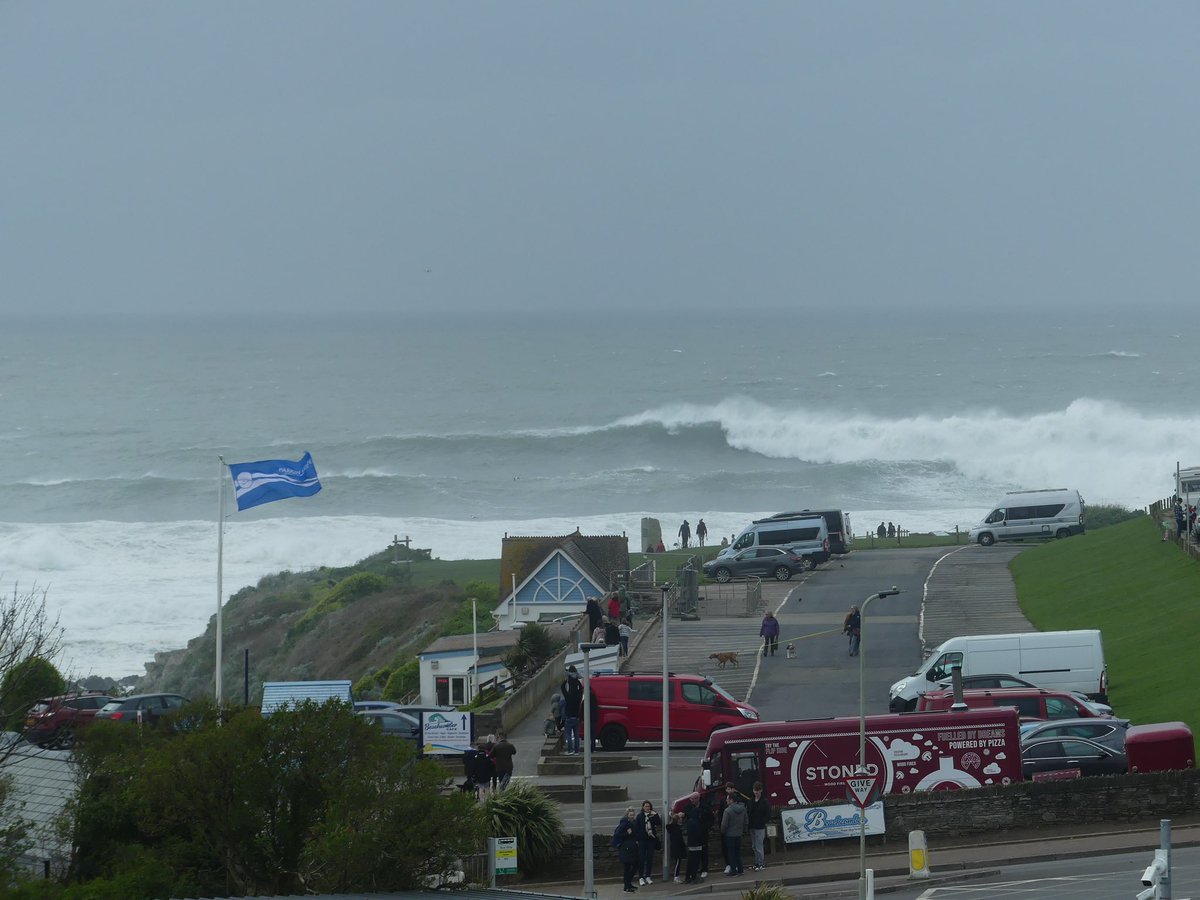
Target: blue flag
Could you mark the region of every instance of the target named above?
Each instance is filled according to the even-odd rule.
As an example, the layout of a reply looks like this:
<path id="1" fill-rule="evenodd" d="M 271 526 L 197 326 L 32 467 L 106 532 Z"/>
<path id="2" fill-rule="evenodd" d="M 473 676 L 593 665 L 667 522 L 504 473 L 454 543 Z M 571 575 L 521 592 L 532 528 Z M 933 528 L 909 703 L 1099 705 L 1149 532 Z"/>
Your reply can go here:
<path id="1" fill-rule="evenodd" d="M 299 461 L 279 460 L 269 460 L 229 465 L 230 473 L 234 483 L 235 499 L 239 511 L 281 499 L 312 496 L 322 489 L 310 453 L 306 452 Z"/>

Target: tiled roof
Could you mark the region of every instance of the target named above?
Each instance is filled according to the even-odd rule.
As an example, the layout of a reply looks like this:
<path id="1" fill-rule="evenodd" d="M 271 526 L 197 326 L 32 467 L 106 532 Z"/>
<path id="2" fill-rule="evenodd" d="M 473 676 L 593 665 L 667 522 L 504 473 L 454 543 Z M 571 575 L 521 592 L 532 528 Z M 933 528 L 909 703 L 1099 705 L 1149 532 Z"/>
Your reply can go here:
<path id="1" fill-rule="evenodd" d="M 420 655 L 452 651 L 470 650 L 475 646 L 479 647 L 481 658 L 498 654 L 485 652 L 491 650 L 505 650 L 515 645 L 520 637 L 520 631 L 507 631 L 481 632 L 474 636 L 470 634 L 443 636 L 419 652 Z"/>
<path id="2" fill-rule="evenodd" d="M 584 536 L 578 530 L 572 534 L 563 536 L 507 536 L 503 539 L 500 572 L 499 595 L 503 599 L 511 594 L 514 580 L 518 586 L 537 570 L 554 551 L 561 548 L 580 569 L 602 587 L 608 587 L 613 572 L 627 570 L 629 566 L 628 538 L 624 535 Z"/>

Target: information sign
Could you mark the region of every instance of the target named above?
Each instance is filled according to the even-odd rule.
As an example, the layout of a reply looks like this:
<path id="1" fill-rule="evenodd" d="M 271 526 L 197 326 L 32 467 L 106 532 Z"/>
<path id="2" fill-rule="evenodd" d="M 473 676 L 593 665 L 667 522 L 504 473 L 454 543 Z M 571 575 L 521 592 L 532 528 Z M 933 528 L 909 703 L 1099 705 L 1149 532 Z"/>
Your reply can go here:
<path id="1" fill-rule="evenodd" d="M 421 712 L 422 742 L 422 754 L 427 756 L 432 755 L 460 755 L 472 748 L 473 728 L 473 714 L 454 711 Z"/>
<path id="2" fill-rule="evenodd" d="M 518 866 L 517 837 L 499 837 L 494 839 L 494 870 L 497 875 L 509 875 L 516 874 Z"/>

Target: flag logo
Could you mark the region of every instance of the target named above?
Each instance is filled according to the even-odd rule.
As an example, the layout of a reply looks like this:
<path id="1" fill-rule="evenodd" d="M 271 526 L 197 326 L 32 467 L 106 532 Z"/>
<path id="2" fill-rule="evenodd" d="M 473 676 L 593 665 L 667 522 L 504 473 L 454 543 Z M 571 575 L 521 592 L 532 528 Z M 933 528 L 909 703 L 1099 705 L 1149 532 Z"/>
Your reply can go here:
<path id="1" fill-rule="evenodd" d="M 230 464 L 229 469 L 234 485 L 234 496 L 239 511 L 267 503 L 292 497 L 309 497 L 319 492 L 321 487 L 311 455 L 307 451 L 300 460 L 266 460 L 246 463 Z"/>

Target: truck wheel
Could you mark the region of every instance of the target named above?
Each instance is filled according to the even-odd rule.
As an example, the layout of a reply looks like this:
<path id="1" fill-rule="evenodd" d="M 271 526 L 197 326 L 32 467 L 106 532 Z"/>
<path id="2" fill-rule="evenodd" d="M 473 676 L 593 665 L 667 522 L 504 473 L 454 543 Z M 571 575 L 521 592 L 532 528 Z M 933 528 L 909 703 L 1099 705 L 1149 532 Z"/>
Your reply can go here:
<path id="1" fill-rule="evenodd" d="M 990 533 L 984 532 L 979 535 L 978 542 L 981 546 L 990 546 L 994 544 L 995 540 L 994 536 Z"/>
<path id="2" fill-rule="evenodd" d="M 1070 534 L 1069 529 L 1059 529 L 1055 536 L 1058 539 L 1063 539 L 1067 538 Z"/>
<path id="3" fill-rule="evenodd" d="M 791 578 L 792 572 L 788 566 L 780 565 L 774 571 L 774 576 L 777 581 L 784 582 L 788 581 Z"/>
<path id="4" fill-rule="evenodd" d="M 627 733 L 620 725 L 612 724 L 604 726 L 599 733 L 599 739 L 601 747 L 607 751 L 619 751 L 627 744 Z"/>
<path id="5" fill-rule="evenodd" d="M 728 568 L 723 567 L 716 569 L 715 576 L 716 580 L 720 583 L 726 583 L 730 581 L 732 573 Z"/>

